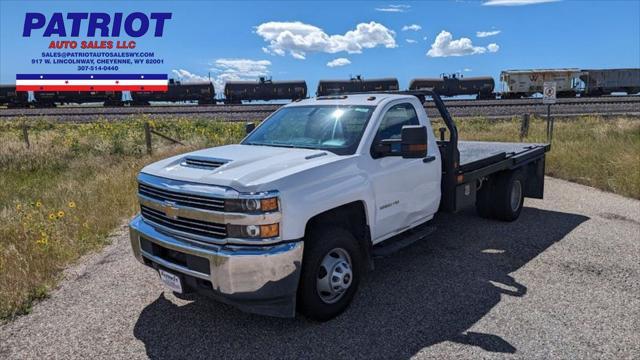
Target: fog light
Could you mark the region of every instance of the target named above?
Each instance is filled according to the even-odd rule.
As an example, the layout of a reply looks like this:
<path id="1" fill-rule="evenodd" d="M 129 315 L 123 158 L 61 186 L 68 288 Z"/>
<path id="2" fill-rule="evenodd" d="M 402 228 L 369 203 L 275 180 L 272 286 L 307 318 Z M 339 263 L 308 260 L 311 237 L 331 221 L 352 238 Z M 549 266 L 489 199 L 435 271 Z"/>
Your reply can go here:
<path id="1" fill-rule="evenodd" d="M 259 227 L 255 225 L 250 225 L 246 227 L 246 233 L 251 237 L 259 237 L 261 232 Z"/>
<path id="2" fill-rule="evenodd" d="M 245 238 L 254 239 L 279 237 L 279 223 L 263 225 L 237 225 L 227 224 L 227 236 L 231 238 Z"/>

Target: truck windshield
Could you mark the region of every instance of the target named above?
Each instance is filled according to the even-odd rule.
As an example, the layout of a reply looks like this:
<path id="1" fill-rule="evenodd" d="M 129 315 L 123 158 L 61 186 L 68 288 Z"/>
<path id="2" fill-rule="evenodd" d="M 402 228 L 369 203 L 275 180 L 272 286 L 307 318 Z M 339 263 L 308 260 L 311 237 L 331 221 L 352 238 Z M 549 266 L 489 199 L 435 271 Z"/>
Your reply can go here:
<path id="1" fill-rule="evenodd" d="M 313 106 L 299 106 L 282 108 L 275 113 L 249 135 L 242 143 L 248 145 L 258 145 L 318 149 L 330 151 L 340 155 L 352 155 L 356 150 L 368 121 L 376 106 L 339 106 L 315 105 Z"/>

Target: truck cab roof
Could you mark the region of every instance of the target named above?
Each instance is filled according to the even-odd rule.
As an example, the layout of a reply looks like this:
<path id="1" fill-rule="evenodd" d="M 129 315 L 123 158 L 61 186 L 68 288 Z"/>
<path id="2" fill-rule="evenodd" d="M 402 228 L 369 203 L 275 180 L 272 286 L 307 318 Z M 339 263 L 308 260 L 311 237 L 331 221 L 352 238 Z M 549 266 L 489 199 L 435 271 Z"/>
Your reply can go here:
<path id="1" fill-rule="evenodd" d="M 377 93 L 368 93 L 366 94 L 332 95 L 328 96 L 323 96 L 310 98 L 288 104 L 287 107 L 318 105 L 347 106 L 351 105 L 368 106 L 376 106 L 384 102 L 399 99 L 415 99 L 415 97 L 411 95 L 401 94 Z"/>

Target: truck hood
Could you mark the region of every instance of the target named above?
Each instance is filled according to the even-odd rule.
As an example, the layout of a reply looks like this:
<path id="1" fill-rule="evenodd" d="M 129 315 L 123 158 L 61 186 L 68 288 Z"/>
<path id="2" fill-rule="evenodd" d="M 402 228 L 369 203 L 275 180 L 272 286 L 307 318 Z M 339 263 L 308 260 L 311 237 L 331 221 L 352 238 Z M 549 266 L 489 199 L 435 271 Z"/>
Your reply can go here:
<path id="1" fill-rule="evenodd" d="M 231 187 L 239 191 L 256 191 L 273 190 L 264 187 L 275 181 L 302 171 L 336 161 L 343 157 L 328 151 L 321 150 L 290 148 L 236 144 L 200 150 L 183 154 L 159 161 L 143 168 L 142 172 L 151 175 L 177 180 L 206 184 Z"/>

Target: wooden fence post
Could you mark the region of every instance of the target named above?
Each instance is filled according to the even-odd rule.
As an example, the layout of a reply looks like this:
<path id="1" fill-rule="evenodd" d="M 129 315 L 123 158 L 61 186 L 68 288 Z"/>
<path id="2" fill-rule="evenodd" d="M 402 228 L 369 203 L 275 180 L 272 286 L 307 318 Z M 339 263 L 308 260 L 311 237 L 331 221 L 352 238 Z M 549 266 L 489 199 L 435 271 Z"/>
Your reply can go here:
<path id="1" fill-rule="evenodd" d="M 175 144 L 179 144 L 185 146 L 183 145 L 185 144 L 180 141 L 172 138 L 159 132 L 152 129 L 151 128 L 150 132 L 165 139 L 170 141 Z"/>
<path id="2" fill-rule="evenodd" d="M 520 132 L 520 141 L 522 142 L 524 138 L 528 136 L 530 115 L 526 113 L 522 115 L 522 120 Z"/>
<path id="3" fill-rule="evenodd" d="M 28 133 L 28 127 L 27 125 L 23 123 L 22 125 L 22 129 L 23 139 L 25 141 L 27 148 L 30 148 L 30 145 Z"/>
<path id="4" fill-rule="evenodd" d="M 148 154 L 152 154 L 152 150 L 151 131 L 150 126 L 148 122 L 145 122 L 144 125 L 145 140 L 147 152 Z"/>

